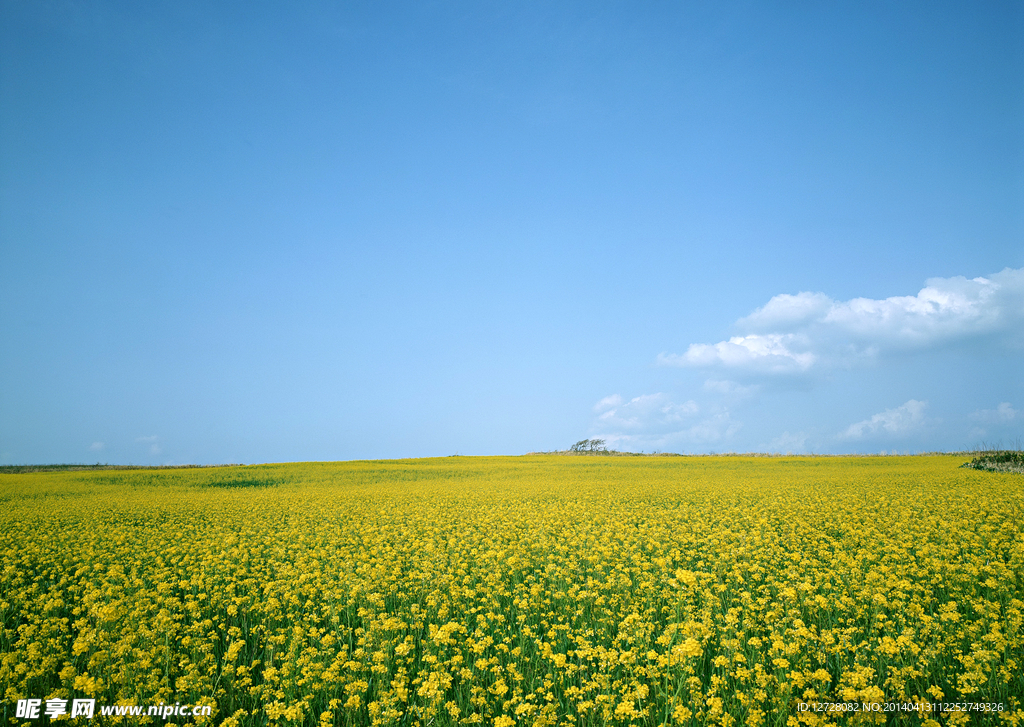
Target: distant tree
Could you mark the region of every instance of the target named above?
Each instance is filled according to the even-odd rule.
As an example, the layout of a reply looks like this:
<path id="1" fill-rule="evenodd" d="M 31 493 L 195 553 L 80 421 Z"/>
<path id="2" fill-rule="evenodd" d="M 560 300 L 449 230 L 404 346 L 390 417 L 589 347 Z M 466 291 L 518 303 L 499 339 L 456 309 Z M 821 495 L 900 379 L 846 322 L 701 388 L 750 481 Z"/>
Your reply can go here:
<path id="1" fill-rule="evenodd" d="M 605 445 L 607 440 L 601 439 L 585 439 L 577 442 L 570 447 L 570 451 L 578 453 L 584 453 L 607 452 Z"/>

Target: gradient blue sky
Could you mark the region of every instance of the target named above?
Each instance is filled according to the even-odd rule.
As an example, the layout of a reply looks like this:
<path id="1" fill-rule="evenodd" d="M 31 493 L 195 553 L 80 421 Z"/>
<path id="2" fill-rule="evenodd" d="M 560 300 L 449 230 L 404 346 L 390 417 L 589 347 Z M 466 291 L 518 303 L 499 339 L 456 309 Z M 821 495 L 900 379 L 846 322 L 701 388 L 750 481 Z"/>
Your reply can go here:
<path id="1" fill-rule="evenodd" d="M 323 460 L 552 450 L 594 435 L 631 450 L 847 452 L 942 450 L 1016 441 L 1024 431 L 1024 8 L 1020 2 L 547 3 L 433 2 L 381 3 L 31 2 L 0 0 L 0 463 L 95 462 L 150 464 Z"/>

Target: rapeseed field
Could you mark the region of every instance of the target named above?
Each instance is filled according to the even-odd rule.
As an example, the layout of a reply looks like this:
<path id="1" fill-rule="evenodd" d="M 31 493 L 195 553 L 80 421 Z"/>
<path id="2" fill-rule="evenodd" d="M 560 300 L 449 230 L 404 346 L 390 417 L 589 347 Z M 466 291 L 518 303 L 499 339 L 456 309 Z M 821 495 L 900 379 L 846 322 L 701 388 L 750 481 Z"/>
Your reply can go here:
<path id="1" fill-rule="evenodd" d="M 17 700 L 94 699 L 105 705 L 202 704 L 211 714 L 170 720 L 225 725 L 576 725 L 1023 724 L 1024 711 L 1024 477 L 958 468 L 964 459 L 949 456 L 816 458 L 526 456 L 256 466 L 229 468 L 1 474 L 0 675 L 5 723 L 45 724 L 15 716 Z M 850 714 L 805 710 L 808 703 L 898 703 L 918 709 Z M 80 724 L 161 723 L 162 718 L 97 716 Z M 943 702 L 1000 705 L 987 711 L 927 711 Z"/>

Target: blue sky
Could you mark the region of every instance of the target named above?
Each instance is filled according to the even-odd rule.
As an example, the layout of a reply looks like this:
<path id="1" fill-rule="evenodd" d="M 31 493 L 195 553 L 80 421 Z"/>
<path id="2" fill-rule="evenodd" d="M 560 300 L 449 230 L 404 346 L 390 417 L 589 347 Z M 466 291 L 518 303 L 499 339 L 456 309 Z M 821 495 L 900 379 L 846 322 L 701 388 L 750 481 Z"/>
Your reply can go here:
<path id="1" fill-rule="evenodd" d="M 0 2 L 0 462 L 222 463 L 506 453 L 559 449 L 588 436 L 631 450 L 846 452 L 945 450 L 1019 441 L 1024 428 L 1024 6 L 1015 2 L 549 3 L 378 3 Z"/>

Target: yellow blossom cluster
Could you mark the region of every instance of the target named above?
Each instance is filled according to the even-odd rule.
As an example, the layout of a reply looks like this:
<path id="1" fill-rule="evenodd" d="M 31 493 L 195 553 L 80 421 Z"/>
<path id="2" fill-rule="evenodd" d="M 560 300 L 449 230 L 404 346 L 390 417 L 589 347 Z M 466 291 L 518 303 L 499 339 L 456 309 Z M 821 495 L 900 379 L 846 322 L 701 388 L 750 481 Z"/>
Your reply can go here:
<path id="1" fill-rule="evenodd" d="M 961 469 L 955 457 L 537 457 L 457 458 L 190 469 L 0 474 L 0 683 L 5 721 L 18 724 L 12 705 L 19 699 L 95 698 L 101 704 L 209 703 L 213 713 L 197 723 L 228 725 L 473 725 L 808 725 L 868 722 L 899 724 L 1024 724 L 1024 486 L 1020 476 Z M 797 709 L 812 702 L 999 703 L 1002 711 L 980 714 L 920 711 L 844 716 Z"/>

